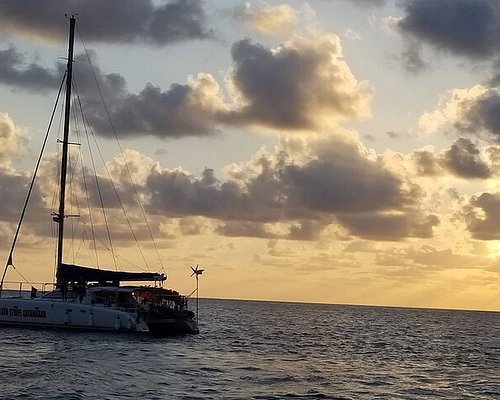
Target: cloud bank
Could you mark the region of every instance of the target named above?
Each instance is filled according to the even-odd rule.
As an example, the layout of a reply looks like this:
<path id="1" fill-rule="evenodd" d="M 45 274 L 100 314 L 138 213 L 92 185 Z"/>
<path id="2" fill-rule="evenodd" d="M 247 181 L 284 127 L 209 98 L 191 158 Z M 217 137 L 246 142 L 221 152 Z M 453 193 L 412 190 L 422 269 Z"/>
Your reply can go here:
<path id="1" fill-rule="evenodd" d="M 206 169 L 202 179 L 196 179 L 183 171 L 154 168 L 147 179 L 145 189 L 150 196 L 147 209 L 150 213 L 174 217 L 199 216 L 225 221 L 218 231 L 229 236 L 248 235 L 270 238 L 285 237 L 292 239 L 317 238 L 320 232 L 331 224 L 338 224 L 354 236 L 380 240 L 400 240 L 407 237 L 432 237 L 432 228 L 440 222 L 437 217 L 420 210 L 420 198 L 422 194 L 415 185 L 409 185 L 400 177 L 389 171 L 382 162 L 368 159 L 356 143 L 333 139 L 318 142 L 307 150 L 312 158 L 307 157 L 300 161 L 299 155 L 291 156 L 294 150 L 285 148 L 280 152 L 262 154 L 247 165 L 235 166 L 229 173 L 229 179 L 220 183 L 213 175 L 213 171 Z M 287 224 L 287 233 L 279 233 L 280 229 L 268 224 Z"/>
<path id="2" fill-rule="evenodd" d="M 102 42 L 121 44 L 140 43 L 157 46 L 162 46 L 189 39 L 204 39 L 210 37 L 211 33 L 206 25 L 206 18 L 202 1 L 196 0 L 177 0 L 159 3 L 149 0 L 47 0 L 42 2 L 35 0 L 25 0 L 21 1 L 8 1 L 0 2 L 0 31 L 12 35 L 18 35 L 50 41 L 61 41 L 66 40 L 68 23 L 63 19 L 64 14 L 78 14 L 78 24 L 82 26 L 82 32 L 87 41 Z"/>
<path id="3" fill-rule="evenodd" d="M 500 56 L 500 46 L 498 42 L 498 37 L 500 33 L 500 6 L 497 0 L 407 0 L 402 3 L 406 14 L 398 23 L 399 29 L 405 34 L 429 44 L 438 49 L 473 59 L 489 59 Z"/>
<path id="4" fill-rule="evenodd" d="M 138 94 L 128 91 L 126 79 L 119 74 L 103 72 L 99 67 L 94 52 L 87 53 L 93 64 L 93 72 L 82 54 L 75 57 L 75 78 L 88 120 L 97 133 L 104 136 L 111 136 L 113 132 L 93 79 L 98 81 L 107 104 L 110 117 L 118 134 L 124 137 L 148 135 L 164 138 L 214 135 L 222 126 L 257 126 L 271 129 L 299 131 L 324 129 L 348 120 L 357 120 L 369 117 L 372 90 L 366 83 L 357 81 L 342 57 L 342 50 L 338 36 L 331 34 L 321 34 L 316 36 L 306 37 L 297 36 L 275 48 L 269 48 L 246 39 L 233 44 L 231 52 L 234 63 L 228 76 L 230 98 L 225 97 L 213 76 L 201 73 L 189 79 L 187 84 L 174 84 L 165 91 L 149 82 Z M 0 83 L 31 90 L 49 90 L 57 87 L 64 68 L 61 63 L 52 69 L 34 63 L 27 64 L 21 54 L 12 47 L 4 51 L 5 56 L 0 63 Z"/>

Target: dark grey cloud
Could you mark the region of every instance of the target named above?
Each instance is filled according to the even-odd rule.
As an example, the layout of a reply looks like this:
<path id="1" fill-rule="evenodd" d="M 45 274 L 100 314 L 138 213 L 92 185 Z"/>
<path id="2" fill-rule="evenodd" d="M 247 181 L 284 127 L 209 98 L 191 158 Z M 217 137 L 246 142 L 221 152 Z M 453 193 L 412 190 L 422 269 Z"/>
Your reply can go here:
<path id="1" fill-rule="evenodd" d="M 64 68 L 60 65 L 50 69 L 44 67 L 36 63 L 25 63 L 25 56 L 14 47 L 12 46 L 4 50 L 0 50 L 0 83 L 33 91 L 45 91 L 49 89 L 57 88 L 63 78 Z"/>
<path id="2" fill-rule="evenodd" d="M 445 165 L 449 171 L 462 178 L 474 178 L 485 179 L 491 177 L 491 172 L 489 166 L 481 159 L 480 152 L 476 145 L 469 140 L 464 138 L 460 138 L 455 141 L 448 151 L 445 152 L 444 156 L 444 160 Z"/>
<path id="3" fill-rule="evenodd" d="M 291 225 L 288 237 L 286 238 L 293 240 L 313 241 L 318 239 L 321 233 L 330 221 L 304 220 L 296 224 Z"/>
<path id="4" fill-rule="evenodd" d="M 296 223 L 291 223 L 288 228 L 288 231 L 279 231 L 268 224 L 259 222 L 245 221 L 227 221 L 221 224 L 217 227 L 216 232 L 221 235 L 231 237 L 250 237 L 270 239 L 282 239 L 306 241 L 312 241 L 317 240 L 324 229 L 331 221 L 303 220 Z"/>
<path id="5" fill-rule="evenodd" d="M 21 212 L 21 208 L 27 193 L 29 182 L 29 178 L 25 176 L 15 175 L 0 169 L 0 197 L 2 200 L 2 207 L 0 207 L 0 221 L 17 222 Z M 38 213 L 42 207 L 42 203 L 39 191 L 35 190 L 31 203 L 33 206 L 33 210 Z"/>
<path id="6" fill-rule="evenodd" d="M 162 138 L 177 138 L 187 136 L 204 136 L 216 134 L 215 120 L 213 114 L 203 106 L 192 101 L 196 96 L 195 89 L 190 85 L 173 84 L 168 90 L 163 91 L 158 87 L 148 83 L 140 93 L 136 94 L 128 92 L 125 80 L 120 76 L 115 74 L 105 75 L 99 74 L 100 81 L 108 87 L 106 99 L 110 119 L 116 132 L 123 137 L 150 135 Z M 99 135 L 112 136 L 113 132 L 106 110 L 103 106 L 100 97 L 90 93 L 83 97 L 83 102 L 89 122 Z"/>
<path id="7" fill-rule="evenodd" d="M 309 116 L 301 113 L 300 103 L 305 100 L 300 88 L 294 83 L 301 77 L 313 76 L 314 72 L 314 64 L 303 58 L 295 52 L 284 54 L 278 57 L 262 45 L 252 43 L 249 39 L 233 43 L 232 55 L 236 65 L 233 78 L 236 86 L 248 102 L 248 106 L 244 106 L 243 115 L 249 120 L 258 119 L 267 124 L 282 126 L 283 128 L 292 127 L 304 128 L 310 126 Z M 238 113 L 240 118 L 242 113 Z"/>
<path id="8" fill-rule="evenodd" d="M 352 4 L 354 4 L 360 7 L 380 7 L 386 4 L 386 0 L 345 0 Z"/>
<path id="9" fill-rule="evenodd" d="M 269 229 L 269 227 L 262 223 L 249 221 L 240 221 L 236 222 L 230 221 L 219 225 L 216 232 L 224 236 L 233 237 L 249 237 L 262 238 L 275 239 L 281 236 Z"/>
<path id="10" fill-rule="evenodd" d="M 314 210 L 328 212 L 366 212 L 378 210 L 387 210 L 400 207 L 402 202 L 408 201 L 401 192 L 401 182 L 398 178 L 375 163 L 365 159 L 346 157 L 339 154 L 339 160 L 314 160 L 304 166 L 290 165 L 284 169 L 283 179 L 288 189 L 288 201 L 291 205 L 306 207 Z"/>
<path id="11" fill-rule="evenodd" d="M 397 241 L 407 237 L 428 238 L 433 236 L 433 228 L 439 224 L 439 218 L 435 215 L 423 215 L 416 213 L 408 213 L 396 215 L 387 215 L 379 213 L 378 214 L 366 215 L 349 214 L 339 215 L 338 217 L 340 221 L 352 234 L 361 238 L 372 240 L 380 240 Z"/>
<path id="12" fill-rule="evenodd" d="M 297 217 L 306 210 L 309 215 L 318 215 L 323 212 L 331 213 L 344 212 L 368 212 L 400 209 L 405 205 L 413 203 L 413 196 L 401 190 L 402 181 L 379 164 L 363 157 L 354 146 L 337 141 L 335 148 L 325 152 L 320 158 L 302 165 L 280 162 L 274 163 L 266 159 L 260 160 L 261 173 L 245 183 L 244 188 L 233 182 L 226 182 L 221 185 L 206 183 L 202 180 L 193 182 L 187 174 L 175 171 L 155 173 L 150 176 L 148 183 L 153 195 L 151 203 L 153 208 L 166 206 L 170 209 L 182 213 L 187 211 L 206 216 L 218 216 L 228 219 L 248 219 L 256 221 L 276 221 L 283 217 L 292 218 Z"/>
<path id="13" fill-rule="evenodd" d="M 500 224 L 498 224 L 500 216 L 500 193 L 481 193 L 483 194 L 473 196 L 462 211 L 465 222 L 469 231 L 475 239 L 484 240 L 500 240 Z"/>
<path id="14" fill-rule="evenodd" d="M 89 50 L 89 57 L 92 63 L 92 70 L 85 55 L 76 55 L 74 67 L 74 82 L 83 105 L 87 120 L 100 136 L 113 136 L 111 120 L 116 131 L 122 138 L 137 135 L 150 135 L 162 138 L 168 137 L 199 136 L 211 135 L 215 133 L 215 115 L 217 106 L 208 106 L 205 95 L 206 87 L 210 90 L 213 81 L 205 76 L 192 85 L 173 84 L 168 90 L 164 91 L 149 83 L 139 94 L 129 93 L 125 79 L 122 75 L 115 73 L 106 74 L 99 68 L 95 54 Z M 0 50 L 0 83 L 10 86 L 38 92 L 58 89 L 65 67 L 62 62 L 51 69 L 34 63 L 26 64 L 24 56 L 12 46 L 5 50 Z M 96 79 L 107 106 L 107 111 L 103 104 L 95 81 Z"/>
<path id="15" fill-rule="evenodd" d="M 428 271 L 445 267 L 460 268 L 467 268 L 479 266 L 477 264 L 489 263 L 488 257 L 482 257 L 475 254 L 457 254 L 448 248 L 441 250 L 429 245 L 425 245 L 415 249 L 415 247 L 386 249 L 375 256 L 378 265 L 389 266 L 401 266 L 405 269 L 401 271 L 388 270 L 380 270 L 382 274 L 392 275 L 394 273 L 398 275 L 405 274 L 419 276 L 423 270 L 426 275 L 424 268 Z"/>
<path id="16" fill-rule="evenodd" d="M 190 216 L 202 216 L 225 220 L 264 222 L 273 222 L 278 220 L 283 212 L 279 209 L 277 200 L 268 195 L 261 193 L 251 187 L 243 188 L 235 182 L 228 181 L 220 184 L 202 179 L 198 181 L 183 171 L 153 171 L 148 178 L 145 190 L 150 195 L 149 206 L 149 211 L 153 213 L 165 214 L 173 217 Z M 276 191 L 270 184 L 269 189 Z"/>
<path id="17" fill-rule="evenodd" d="M 37 0 L 24 0 L 20 1 L 0 1 L 0 30 L 6 33 L 40 37 L 52 40 L 64 40 L 67 36 L 67 22 L 64 18 L 64 14 L 77 14 L 78 23 L 84 36 L 85 40 L 97 42 L 128 43 L 135 42 L 158 46 L 189 39 L 202 39 L 212 36 L 206 25 L 206 19 L 203 7 L 203 2 L 199 0 L 177 0 L 165 2 L 158 2 L 150 0 L 46 0 L 42 2 Z"/>
<path id="18" fill-rule="evenodd" d="M 205 173 L 203 178 L 198 180 L 180 171 L 152 171 L 144 190 L 149 196 L 148 210 L 152 213 L 169 215 L 173 217 L 192 216 L 196 215 L 221 220 L 222 224 L 218 229 L 219 233 L 231 236 L 278 237 L 301 240 L 313 240 L 319 237 L 324 228 L 335 221 L 339 222 L 355 236 L 386 240 L 399 240 L 405 237 L 429 237 L 432 233 L 432 228 L 440 222 L 433 216 L 427 216 L 417 210 L 421 194 L 418 187 L 407 189 L 402 180 L 384 168 L 380 162 L 366 159 L 353 144 L 343 143 L 339 140 L 333 140 L 321 147 L 317 154 L 317 158 L 301 164 L 295 163 L 285 155 L 274 159 L 264 157 L 258 161 L 261 173 L 244 180 L 231 180 L 221 183 L 210 174 Z M 279 234 L 269 229 L 264 223 L 288 223 L 289 232 Z"/>
<path id="19" fill-rule="evenodd" d="M 429 237 L 438 221 L 435 217 L 419 211 L 422 194 L 419 188 L 411 185 L 387 170 L 381 161 L 367 159 L 356 143 L 346 143 L 338 139 L 332 138 L 313 147 L 315 156 L 306 161 L 298 162 L 284 152 L 265 154 L 240 171 L 233 171 L 225 182 L 217 179 L 213 170 L 207 168 L 199 179 L 181 170 L 162 170 L 156 165 L 145 164 L 137 157 L 131 166 L 148 174 L 144 182 L 135 186 L 149 214 L 162 217 L 151 219 L 156 222 L 155 231 L 159 230 L 159 222 L 163 217 L 184 219 L 198 216 L 211 219 L 219 225 L 215 231 L 222 235 L 299 240 L 316 240 L 329 225 L 344 227 L 351 235 L 374 240 L 401 240 L 407 237 Z M 99 198 L 94 180 L 90 178 L 83 182 L 83 175 L 75 174 L 72 179 L 72 194 L 86 193 L 92 206 L 100 207 L 102 197 L 111 224 L 124 232 L 117 237 L 125 243 L 131 239 L 127 222 L 122 213 L 120 205 L 137 208 L 137 201 L 124 166 L 118 161 L 111 166 L 113 185 L 108 177 L 98 177 L 100 188 Z M 7 173 L 0 176 L 0 193 L 7 204 L 2 210 L 1 220 L 10 221 L 16 216 L 23 197 L 26 178 L 20 178 Z M 149 235 L 141 215 L 135 213 L 127 213 L 139 240 Z M 40 187 L 53 187 L 54 183 L 49 177 L 56 171 L 53 163 L 46 162 L 42 165 Z M 101 238 L 107 237 L 100 213 L 93 223 Z M 193 228 L 191 223 L 179 229 L 185 234 L 195 234 L 204 228 L 199 224 Z M 38 195 L 39 210 L 37 220 L 41 221 L 50 214 Z M 90 223 L 85 202 L 80 204 L 82 222 Z M 36 231 L 41 235 L 49 235 L 50 231 L 39 223 Z M 118 191 L 122 204 L 118 203 L 114 188 Z"/>
<path id="20" fill-rule="evenodd" d="M 279 49 L 273 50 L 246 39 L 234 43 L 231 50 L 234 64 L 231 80 L 245 104 L 225 117 L 228 123 L 257 124 L 286 129 L 308 129 L 320 126 L 325 119 L 331 118 L 339 120 L 360 118 L 366 115 L 366 104 L 371 96 L 371 91 L 358 84 L 353 77 L 349 77 L 350 72 L 341 59 L 340 48 L 334 37 L 328 35 L 309 40 L 304 39 L 282 45 Z"/>
<path id="21" fill-rule="evenodd" d="M 0 168 L 0 197 L 2 200 L 2 205 L 0 208 L 0 236 L 2 240 L 1 248 L 7 248 L 12 242 L 19 220 L 24 202 L 25 202 L 31 177 L 25 174 L 16 174 L 9 170 L 4 170 Z M 38 181 L 35 185 L 29 200 L 29 206 L 25 215 L 17 246 L 19 247 L 27 244 L 26 237 L 33 235 L 39 238 L 51 237 L 53 234 L 53 224 L 51 215 L 51 211 L 46 205 L 44 201 L 45 194 L 39 182 Z M 33 243 L 32 237 L 28 242 Z"/>
<path id="22" fill-rule="evenodd" d="M 412 74 L 418 74 L 428 69 L 430 64 L 422 58 L 421 51 L 421 46 L 415 41 L 408 41 L 404 49 L 399 57 L 400 61 L 408 72 Z"/>
<path id="23" fill-rule="evenodd" d="M 440 163 L 436 154 L 430 151 L 424 150 L 420 150 L 414 152 L 412 156 L 414 162 L 415 162 L 417 174 L 421 176 L 436 176 L 442 173 L 441 163 Z"/>
<path id="24" fill-rule="evenodd" d="M 406 135 L 404 134 L 392 131 L 387 131 L 386 134 L 388 138 L 393 139 L 399 139 L 405 137 Z"/>
<path id="25" fill-rule="evenodd" d="M 235 96 L 232 103 L 226 102 L 217 82 L 211 75 L 201 74 L 189 80 L 187 84 L 173 84 L 165 91 L 149 82 L 138 94 L 129 92 L 125 78 L 118 73 L 105 73 L 99 67 L 93 51 L 75 57 L 75 80 L 88 121 L 100 136 L 113 136 L 113 130 L 108 118 L 108 113 L 117 133 L 124 137 L 142 135 L 150 135 L 160 137 L 204 136 L 217 134 L 221 125 L 259 125 L 277 129 L 317 129 L 343 120 L 364 118 L 369 115 L 369 104 L 372 94 L 371 89 L 356 80 L 341 56 L 341 48 L 337 36 L 326 34 L 313 38 L 297 38 L 273 50 L 246 40 L 235 43 L 232 48 L 234 67 L 231 74 L 232 92 Z M 56 88 L 64 67 L 62 62 L 52 70 L 36 64 L 25 64 L 23 57 L 13 48 L 9 48 L 0 63 L 0 82 L 16 87 L 28 88 L 32 90 L 40 88 Z M 95 85 L 95 79 L 99 84 L 108 109 L 102 105 L 101 97 Z M 87 56 L 92 61 L 93 69 L 86 60 Z"/>
<path id="26" fill-rule="evenodd" d="M 402 3 L 406 15 L 398 22 L 399 29 L 411 38 L 425 42 L 438 49 L 447 51 L 474 59 L 490 59 L 500 54 L 500 46 L 498 40 L 500 32 L 500 3 L 496 0 L 407 0 Z"/>
<path id="27" fill-rule="evenodd" d="M 463 105 L 463 119 L 457 122 L 455 126 L 460 130 L 475 135 L 482 131 L 486 132 L 497 141 L 500 141 L 500 95 L 496 90 L 490 89 L 472 102 L 467 103 Z"/>
<path id="28" fill-rule="evenodd" d="M 451 248 L 440 250 L 430 246 L 422 246 L 419 250 L 414 249 L 407 252 L 406 256 L 416 264 L 431 267 L 437 267 L 464 268 L 477 267 L 479 262 L 480 263 L 487 261 L 487 258 L 478 256 L 477 254 L 455 254 Z"/>
<path id="29" fill-rule="evenodd" d="M 500 147 L 498 146 L 490 146 L 485 149 L 485 153 L 489 161 L 491 171 L 492 175 L 496 176 L 500 176 Z"/>
<path id="30" fill-rule="evenodd" d="M 500 142 L 500 89 L 481 85 L 477 85 L 467 89 L 456 89 L 452 91 L 448 101 L 442 104 L 432 113 L 426 113 L 421 120 L 423 126 L 430 131 L 434 131 L 445 128 L 444 133 L 451 133 L 455 135 L 466 136 L 473 138 L 491 141 L 496 143 Z"/>
<path id="31" fill-rule="evenodd" d="M 466 179 L 489 179 L 492 175 L 492 170 L 490 166 L 481 156 L 481 152 L 475 143 L 465 138 L 459 138 L 452 144 L 448 150 L 438 154 L 425 150 L 417 151 L 413 153 L 412 158 L 415 163 L 418 174 L 422 176 L 436 176 L 441 175 L 446 171 L 458 177 Z"/>

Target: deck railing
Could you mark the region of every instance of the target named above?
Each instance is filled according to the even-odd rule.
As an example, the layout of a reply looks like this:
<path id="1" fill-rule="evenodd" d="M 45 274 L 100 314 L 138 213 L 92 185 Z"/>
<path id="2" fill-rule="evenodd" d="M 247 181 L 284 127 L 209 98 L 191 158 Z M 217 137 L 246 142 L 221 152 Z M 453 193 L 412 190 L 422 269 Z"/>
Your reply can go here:
<path id="1" fill-rule="evenodd" d="M 0 290 L 0 295 L 4 294 L 15 295 L 17 294 L 20 297 L 30 297 L 38 294 L 42 295 L 54 289 L 55 287 L 55 283 L 41 282 L 31 282 L 29 283 L 25 282 L 5 281 L 3 286 Z"/>

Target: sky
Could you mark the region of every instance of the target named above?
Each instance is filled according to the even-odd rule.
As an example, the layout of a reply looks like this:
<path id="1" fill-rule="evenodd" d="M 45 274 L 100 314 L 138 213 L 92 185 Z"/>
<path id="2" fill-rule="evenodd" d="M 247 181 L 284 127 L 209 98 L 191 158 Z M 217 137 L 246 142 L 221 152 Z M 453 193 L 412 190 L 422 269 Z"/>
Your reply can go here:
<path id="1" fill-rule="evenodd" d="M 65 67 L 68 21 L 64 14 L 77 14 L 75 82 L 91 139 L 99 142 L 97 177 L 108 216 L 86 214 L 75 195 L 90 192 L 87 204 L 98 205 L 97 190 L 82 175 L 72 174 L 68 209 L 81 217 L 68 219 L 67 230 L 85 234 L 83 242 L 66 245 L 65 260 L 86 265 L 98 263 L 100 268 L 166 270 L 169 286 L 188 294 L 196 286 L 189 267 L 200 264 L 205 270 L 200 282 L 201 297 L 487 310 L 500 311 L 500 97 L 498 68 L 500 64 L 500 0 L 408 0 L 222 1 L 82 0 L 0 1 L 0 252 L 6 257 Z M 51 282 L 54 270 L 53 222 L 60 116 L 57 111 L 50 143 L 45 153 L 7 281 Z M 118 256 L 109 256 L 110 245 L 91 244 L 89 226 L 93 223 L 99 242 L 107 241 L 106 221 Z M 77 124 L 73 124 L 73 142 L 88 141 Z M 78 146 L 71 146 L 72 166 L 84 158 Z M 120 202 L 114 197 L 113 188 L 120 194 Z M 86 154 L 85 170 L 91 168 Z"/>

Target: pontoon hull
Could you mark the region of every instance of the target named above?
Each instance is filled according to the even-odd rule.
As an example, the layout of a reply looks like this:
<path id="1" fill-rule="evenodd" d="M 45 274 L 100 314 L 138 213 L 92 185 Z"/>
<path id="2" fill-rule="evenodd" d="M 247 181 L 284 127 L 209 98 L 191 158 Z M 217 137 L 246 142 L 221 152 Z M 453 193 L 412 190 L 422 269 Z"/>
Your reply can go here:
<path id="1" fill-rule="evenodd" d="M 161 336 L 191 333 L 199 333 L 196 324 L 193 320 L 183 318 L 179 319 L 171 318 L 163 320 L 145 322 L 138 311 L 128 312 L 108 307 L 104 307 L 58 300 L 11 298 L 0 298 L 0 325 L 55 328 L 124 332 L 143 332 Z"/>
<path id="2" fill-rule="evenodd" d="M 182 334 L 195 334 L 199 333 L 199 331 L 196 323 L 193 321 L 182 319 L 176 319 L 170 318 L 168 319 L 149 321 L 147 322 L 148 328 L 150 333 L 155 336 L 166 336 Z"/>

